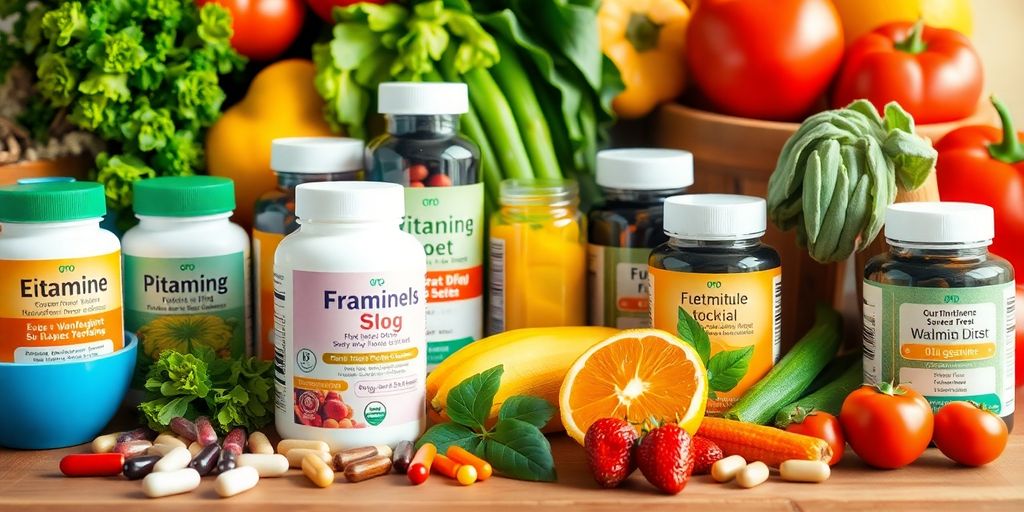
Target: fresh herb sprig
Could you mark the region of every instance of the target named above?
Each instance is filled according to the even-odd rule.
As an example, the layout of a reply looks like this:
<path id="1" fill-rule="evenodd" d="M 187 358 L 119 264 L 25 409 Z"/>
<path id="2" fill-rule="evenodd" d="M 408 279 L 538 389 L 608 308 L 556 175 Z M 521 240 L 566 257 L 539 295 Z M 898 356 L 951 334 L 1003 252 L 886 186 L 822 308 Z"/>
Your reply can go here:
<path id="1" fill-rule="evenodd" d="M 439 453 L 443 453 L 452 445 L 459 446 L 488 461 L 500 475 L 518 479 L 534 481 L 555 481 L 556 475 L 550 445 L 540 429 L 550 420 L 555 411 L 553 406 L 541 398 L 519 395 L 511 397 L 501 404 L 497 423 L 492 427 L 487 427 L 486 422 L 503 375 L 503 366 L 499 365 L 463 380 L 449 392 L 446 411 L 452 422 L 432 426 L 417 442 L 417 448 L 428 442 L 437 446 Z"/>
<path id="2" fill-rule="evenodd" d="M 733 389 L 747 373 L 754 349 L 753 345 L 739 349 L 719 352 L 712 357 L 709 336 L 697 320 L 681 307 L 678 307 L 677 335 L 696 350 L 707 371 L 709 388 L 708 399 L 717 399 L 717 392 L 727 392 Z"/>

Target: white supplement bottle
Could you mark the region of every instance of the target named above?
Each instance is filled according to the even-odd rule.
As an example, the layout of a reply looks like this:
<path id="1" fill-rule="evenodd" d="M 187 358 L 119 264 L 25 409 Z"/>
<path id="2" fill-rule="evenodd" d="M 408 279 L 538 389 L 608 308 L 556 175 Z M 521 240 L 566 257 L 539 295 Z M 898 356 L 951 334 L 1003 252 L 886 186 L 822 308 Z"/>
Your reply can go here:
<path id="1" fill-rule="evenodd" d="M 52 363 L 88 359 L 122 349 L 124 344 L 121 286 L 120 243 L 115 235 L 99 226 L 106 209 L 103 185 L 92 182 L 48 182 L 0 188 L 0 288 L 0 363 Z"/>
<path id="2" fill-rule="evenodd" d="M 229 220 L 235 207 L 233 181 L 227 178 L 207 176 L 163 177 L 137 181 L 133 186 L 134 210 L 140 223 L 126 232 L 123 238 L 125 283 L 125 320 L 127 329 L 138 334 L 140 345 L 133 389 L 141 390 L 149 367 L 164 349 L 174 349 L 180 352 L 194 351 L 198 346 L 207 346 L 222 358 L 238 358 L 246 355 L 251 339 L 250 280 L 250 242 L 245 230 Z"/>
<path id="3" fill-rule="evenodd" d="M 420 241 L 399 228 L 406 211 L 402 185 L 370 182 L 327 182 L 300 184 L 296 189 L 296 213 L 301 227 L 282 240 L 275 254 L 276 386 L 276 428 L 281 437 L 327 441 L 333 451 L 355 447 L 415 440 L 423 430 L 426 388 L 425 293 L 426 256 Z"/>

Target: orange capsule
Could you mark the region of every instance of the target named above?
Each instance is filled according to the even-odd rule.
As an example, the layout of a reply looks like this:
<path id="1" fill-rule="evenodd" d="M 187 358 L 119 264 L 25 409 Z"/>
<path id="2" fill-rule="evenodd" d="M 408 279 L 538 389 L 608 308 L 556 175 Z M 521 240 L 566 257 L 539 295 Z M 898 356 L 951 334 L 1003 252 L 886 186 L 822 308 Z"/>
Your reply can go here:
<path id="1" fill-rule="evenodd" d="M 410 481 L 414 485 L 418 485 L 424 483 L 429 476 L 434 461 L 437 454 L 436 446 L 431 443 L 426 443 L 417 450 L 407 471 L 407 475 Z"/>
<path id="2" fill-rule="evenodd" d="M 461 466 L 462 465 L 443 455 L 436 455 L 431 468 L 431 472 L 436 472 L 449 478 L 456 479 L 458 471 Z"/>
<path id="3" fill-rule="evenodd" d="M 447 449 L 446 456 L 459 464 L 470 465 L 476 469 L 477 481 L 483 481 L 490 477 L 493 473 L 492 466 L 486 461 L 478 457 L 461 447 L 453 445 Z"/>

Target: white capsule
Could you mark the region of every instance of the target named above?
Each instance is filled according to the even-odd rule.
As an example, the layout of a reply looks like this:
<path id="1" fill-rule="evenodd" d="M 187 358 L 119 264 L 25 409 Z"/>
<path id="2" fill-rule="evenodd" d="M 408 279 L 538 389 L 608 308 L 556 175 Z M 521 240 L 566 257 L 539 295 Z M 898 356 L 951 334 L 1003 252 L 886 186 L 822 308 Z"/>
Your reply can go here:
<path id="1" fill-rule="evenodd" d="M 176 436 L 172 434 L 168 433 L 164 433 L 157 436 L 155 440 L 153 441 L 154 445 L 164 445 L 174 447 L 180 447 L 187 448 L 187 444 L 182 441 Z"/>
<path id="2" fill-rule="evenodd" d="M 769 476 L 769 470 L 766 464 L 760 461 L 756 461 L 749 464 L 745 467 L 735 476 L 737 484 L 741 487 L 746 488 L 750 488 L 755 487 L 765 482 Z"/>
<path id="3" fill-rule="evenodd" d="M 301 468 L 303 458 L 309 454 L 313 454 L 323 460 L 326 464 L 331 465 L 332 463 L 332 456 L 326 451 L 317 450 L 305 448 L 294 448 L 287 451 L 286 457 L 291 468 Z"/>
<path id="4" fill-rule="evenodd" d="M 312 440 L 288 439 L 284 439 L 277 444 L 277 453 L 287 455 L 290 450 L 297 449 L 306 449 L 326 452 L 330 451 L 328 444 L 322 441 Z"/>
<path id="5" fill-rule="evenodd" d="M 238 467 L 251 467 L 255 468 L 260 477 L 280 477 L 287 473 L 290 466 L 288 458 L 280 454 L 263 454 L 250 453 L 240 455 L 237 460 Z"/>
<path id="6" fill-rule="evenodd" d="M 147 448 L 146 455 L 153 455 L 164 456 L 179 447 L 162 444 L 155 444 Z"/>
<path id="7" fill-rule="evenodd" d="M 155 472 L 165 472 L 178 470 L 187 467 L 192 459 L 192 455 L 188 449 L 183 447 L 177 447 L 161 457 L 155 464 L 153 470 Z"/>
<path id="8" fill-rule="evenodd" d="M 784 461 L 780 466 L 780 475 L 783 480 L 797 482 L 820 483 L 828 479 L 830 475 L 830 468 L 828 464 L 819 460 L 798 460 L 797 459 Z"/>
<path id="9" fill-rule="evenodd" d="M 248 439 L 248 447 L 251 452 L 255 454 L 274 454 L 274 449 L 266 435 L 260 431 L 256 431 L 251 433 Z"/>
<path id="10" fill-rule="evenodd" d="M 254 488 L 258 483 L 260 476 L 256 468 L 249 466 L 242 466 L 220 474 L 215 481 L 215 490 L 220 497 L 224 498 L 231 497 Z"/>
<path id="11" fill-rule="evenodd" d="M 117 443 L 117 439 L 120 434 L 116 432 L 114 433 L 98 436 L 92 441 L 91 448 L 93 453 L 108 453 L 113 451 Z"/>
<path id="12" fill-rule="evenodd" d="M 199 486 L 201 478 L 198 472 L 191 468 L 185 468 L 172 471 L 158 472 L 151 473 L 144 478 L 142 484 L 143 491 L 146 496 L 152 498 L 156 498 L 174 495 L 193 491 Z"/>
<path id="13" fill-rule="evenodd" d="M 196 455 L 202 450 L 203 446 L 196 441 L 189 443 L 188 450 L 193 458 Z"/>
<path id="14" fill-rule="evenodd" d="M 745 459 L 739 455 L 731 455 L 715 462 L 712 467 L 711 474 L 714 480 L 721 483 L 727 482 L 733 479 L 739 471 L 741 471 L 747 464 Z"/>

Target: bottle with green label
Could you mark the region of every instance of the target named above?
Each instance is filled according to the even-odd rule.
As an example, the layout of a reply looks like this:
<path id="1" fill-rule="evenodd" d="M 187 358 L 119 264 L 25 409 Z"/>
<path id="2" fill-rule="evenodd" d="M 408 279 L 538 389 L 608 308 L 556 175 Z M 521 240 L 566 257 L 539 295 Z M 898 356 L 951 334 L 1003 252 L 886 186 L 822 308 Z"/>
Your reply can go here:
<path id="1" fill-rule="evenodd" d="M 484 191 L 479 172 L 479 151 L 475 144 L 459 136 L 459 116 L 469 111 L 468 90 L 463 83 L 429 83 L 392 82 L 380 84 L 378 92 L 378 110 L 386 117 L 387 133 L 368 144 L 365 163 L 368 179 L 404 185 L 406 206 L 401 228 L 421 241 L 427 256 L 426 292 L 426 332 L 428 369 L 432 369 L 449 355 L 483 335 L 483 235 Z"/>
<path id="2" fill-rule="evenodd" d="M 690 152 L 680 149 L 607 149 L 597 154 L 596 182 L 602 189 L 605 201 L 588 214 L 588 256 L 589 316 L 590 324 L 621 328 L 650 327 L 648 273 L 647 261 L 652 249 L 668 241 L 663 226 L 663 209 L 666 198 L 683 193 L 693 182 L 693 160 Z"/>
<path id="3" fill-rule="evenodd" d="M 874 257 L 865 266 L 863 288 L 863 332 L 865 381 L 871 383 L 889 382 L 906 385 L 925 396 L 935 410 L 952 401 L 968 401 L 976 403 L 999 415 L 1012 429 L 1014 408 L 1015 292 L 1013 268 L 1007 261 L 987 252 L 995 233 L 993 209 L 979 204 L 947 202 L 897 203 L 889 207 L 886 215 L 885 234 L 889 247 L 888 253 Z"/>
<path id="4" fill-rule="evenodd" d="M 222 358 L 237 358 L 246 355 L 251 340 L 250 279 L 250 240 L 244 229 L 229 220 L 235 206 L 233 182 L 229 179 L 209 176 L 163 177 L 139 181 L 134 184 L 134 210 L 140 222 L 123 236 L 125 312 L 125 327 L 137 334 L 140 342 L 137 370 L 133 382 L 133 389 L 141 390 L 149 367 L 164 350 L 172 349 L 184 353 L 195 351 L 199 347 L 206 347 Z"/>

